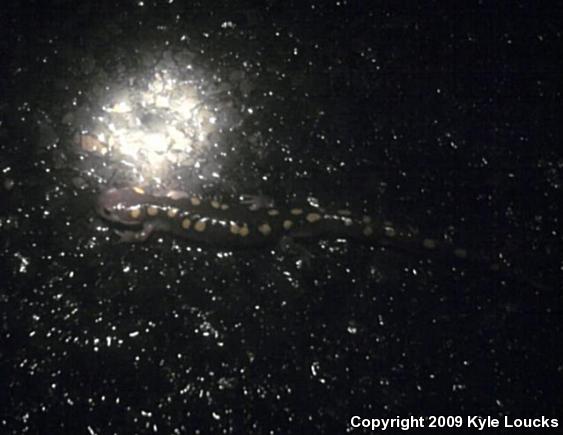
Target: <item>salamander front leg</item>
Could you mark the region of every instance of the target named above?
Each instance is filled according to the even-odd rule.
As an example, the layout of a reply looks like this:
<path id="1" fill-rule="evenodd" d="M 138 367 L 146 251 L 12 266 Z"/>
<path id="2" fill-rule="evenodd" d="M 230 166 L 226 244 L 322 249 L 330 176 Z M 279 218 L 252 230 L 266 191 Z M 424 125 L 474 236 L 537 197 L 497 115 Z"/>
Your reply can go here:
<path id="1" fill-rule="evenodd" d="M 242 204 L 248 205 L 250 210 L 258 210 L 268 208 L 274 207 L 274 201 L 269 197 L 265 195 L 259 194 L 261 195 L 254 195 L 244 194 L 239 196 L 239 199 Z"/>
<path id="2" fill-rule="evenodd" d="M 143 229 L 139 231 L 124 230 L 122 231 L 115 230 L 115 232 L 120 238 L 119 243 L 132 243 L 143 242 L 147 240 L 154 231 L 155 227 L 151 224 L 144 224 Z"/>

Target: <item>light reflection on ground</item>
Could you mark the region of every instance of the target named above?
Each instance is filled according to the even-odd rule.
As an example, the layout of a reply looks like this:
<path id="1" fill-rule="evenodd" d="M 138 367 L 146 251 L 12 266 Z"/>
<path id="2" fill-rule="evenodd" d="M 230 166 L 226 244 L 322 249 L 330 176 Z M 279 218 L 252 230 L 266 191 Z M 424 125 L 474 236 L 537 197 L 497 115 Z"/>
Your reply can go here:
<path id="1" fill-rule="evenodd" d="M 232 127 L 224 125 L 219 126 L 218 120 L 221 115 L 221 105 L 216 99 L 212 99 L 200 83 L 192 81 L 189 77 L 180 77 L 166 70 L 153 73 L 149 80 L 140 80 L 130 79 L 130 86 L 116 90 L 106 86 L 106 94 L 102 98 L 101 108 L 92 118 L 93 124 L 79 135 L 78 142 L 82 150 L 106 156 L 113 161 L 119 162 L 129 169 L 138 183 L 163 180 L 172 168 L 183 167 L 190 168 L 197 167 L 200 160 L 204 160 L 212 146 L 216 146 L 217 134 L 220 130 Z"/>

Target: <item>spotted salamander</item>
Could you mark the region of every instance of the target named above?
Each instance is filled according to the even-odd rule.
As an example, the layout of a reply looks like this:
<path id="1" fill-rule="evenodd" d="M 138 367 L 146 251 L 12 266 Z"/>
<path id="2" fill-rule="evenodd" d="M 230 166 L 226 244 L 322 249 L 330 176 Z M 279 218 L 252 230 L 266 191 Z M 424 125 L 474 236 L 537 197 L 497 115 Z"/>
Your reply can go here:
<path id="1" fill-rule="evenodd" d="M 411 230 L 400 229 L 389 222 L 379 222 L 367 215 L 355 215 L 347 209 L 331 211 L 310 205 L 292 208 L 279 208 L 269 205 L 258 207 L 254 204 L 249 205 L 241 201 L 236 203 L 227 203 L 214 199 L 204 199 L 200 196 L 190 195 L 180 192 L 172 192 L 164 196 L 149 194 L 139 188 L 112 188 L 99 195 L 96 208 L 98 213 L 104 220 L 117 224 L 126 229 L 118 232 L 124 242 L 142 242 L 155 232 L 167 232 L 199 243 L 222 247 L 250 247 L 274 244 L 286 237 L 294 239 L 327 237 L 357 239 L 371 243 L 393 245 L 401 243 L 431 250 L 443 247 L 444 243 L 433 239 L 422 239 Z M 448 246 L 447 250 L 459 257 L 465 257 L 465 250 Z"/>

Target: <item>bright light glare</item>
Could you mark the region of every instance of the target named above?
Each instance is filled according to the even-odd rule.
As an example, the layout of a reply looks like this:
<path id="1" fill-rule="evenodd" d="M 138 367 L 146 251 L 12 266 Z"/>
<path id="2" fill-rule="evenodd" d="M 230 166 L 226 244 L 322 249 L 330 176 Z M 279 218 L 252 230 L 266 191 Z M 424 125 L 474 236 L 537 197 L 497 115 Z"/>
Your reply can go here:
<path id="1" fill-rule="evenodd" d="M 173 77 L 166 70 L 155 74 L 149 82 L 143 85 L 133 86 L 113 98 L 109 95 L 109 104 L 102 105 L 103 115 L 95 118 L 96 124 L 89 134 L 108 147 L 111 156 L 122 159 L 145 178 L 160 179 L 174 166 L 193 165 L 210 147 L 209 135 L 218 130 L 218 108 L 210 108 L 201 98 L 196 85 L 187 81 L 180 81 Z"/>
<path id="2" fill-rule="evenodd" d="M 122 101 L 122 102 L 117 103 L 111 107 L 103 107 L 103 110 L 109 113 L 127 113 L 131 111 L 131 108 L 127 102 Z"/>
<path id="3" fill-rule="evenodd" d="M 164 133 L 151 133 L 146 135 L 145 134 L 145 139 L 143 144 L 146 150 L 151 153 L 156 153 L 161 154 L 167 151 L 168 141 Z"/>

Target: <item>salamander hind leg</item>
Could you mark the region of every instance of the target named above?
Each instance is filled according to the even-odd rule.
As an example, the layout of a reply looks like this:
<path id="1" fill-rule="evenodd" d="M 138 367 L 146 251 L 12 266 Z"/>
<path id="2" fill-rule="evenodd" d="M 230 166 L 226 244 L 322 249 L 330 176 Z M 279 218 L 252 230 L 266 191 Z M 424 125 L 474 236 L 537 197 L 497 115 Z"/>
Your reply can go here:
<path id="1" fill-rule="evenodd" d="M 300 244 L 292 237 L 288 236 L 285 236 L 280 239 L 279 244 L 280 250 L 287 255 L 292 258 L 294 258 L 298 269 L 302 269 L 304 267 L 307 269 L 311 269 L 314 256 L 306 247 Z"/>
<path id="2" fill-rule="evenodd" d="M 154 225 L 150 224 L 144 224 L 143 229 L 138 231 L 124 230 L 115 230 L 115 232 L 120 238 L 119 243 L 132 243 L 143 242 L 147 240 L 151 235 L 155 229 Z"/>

